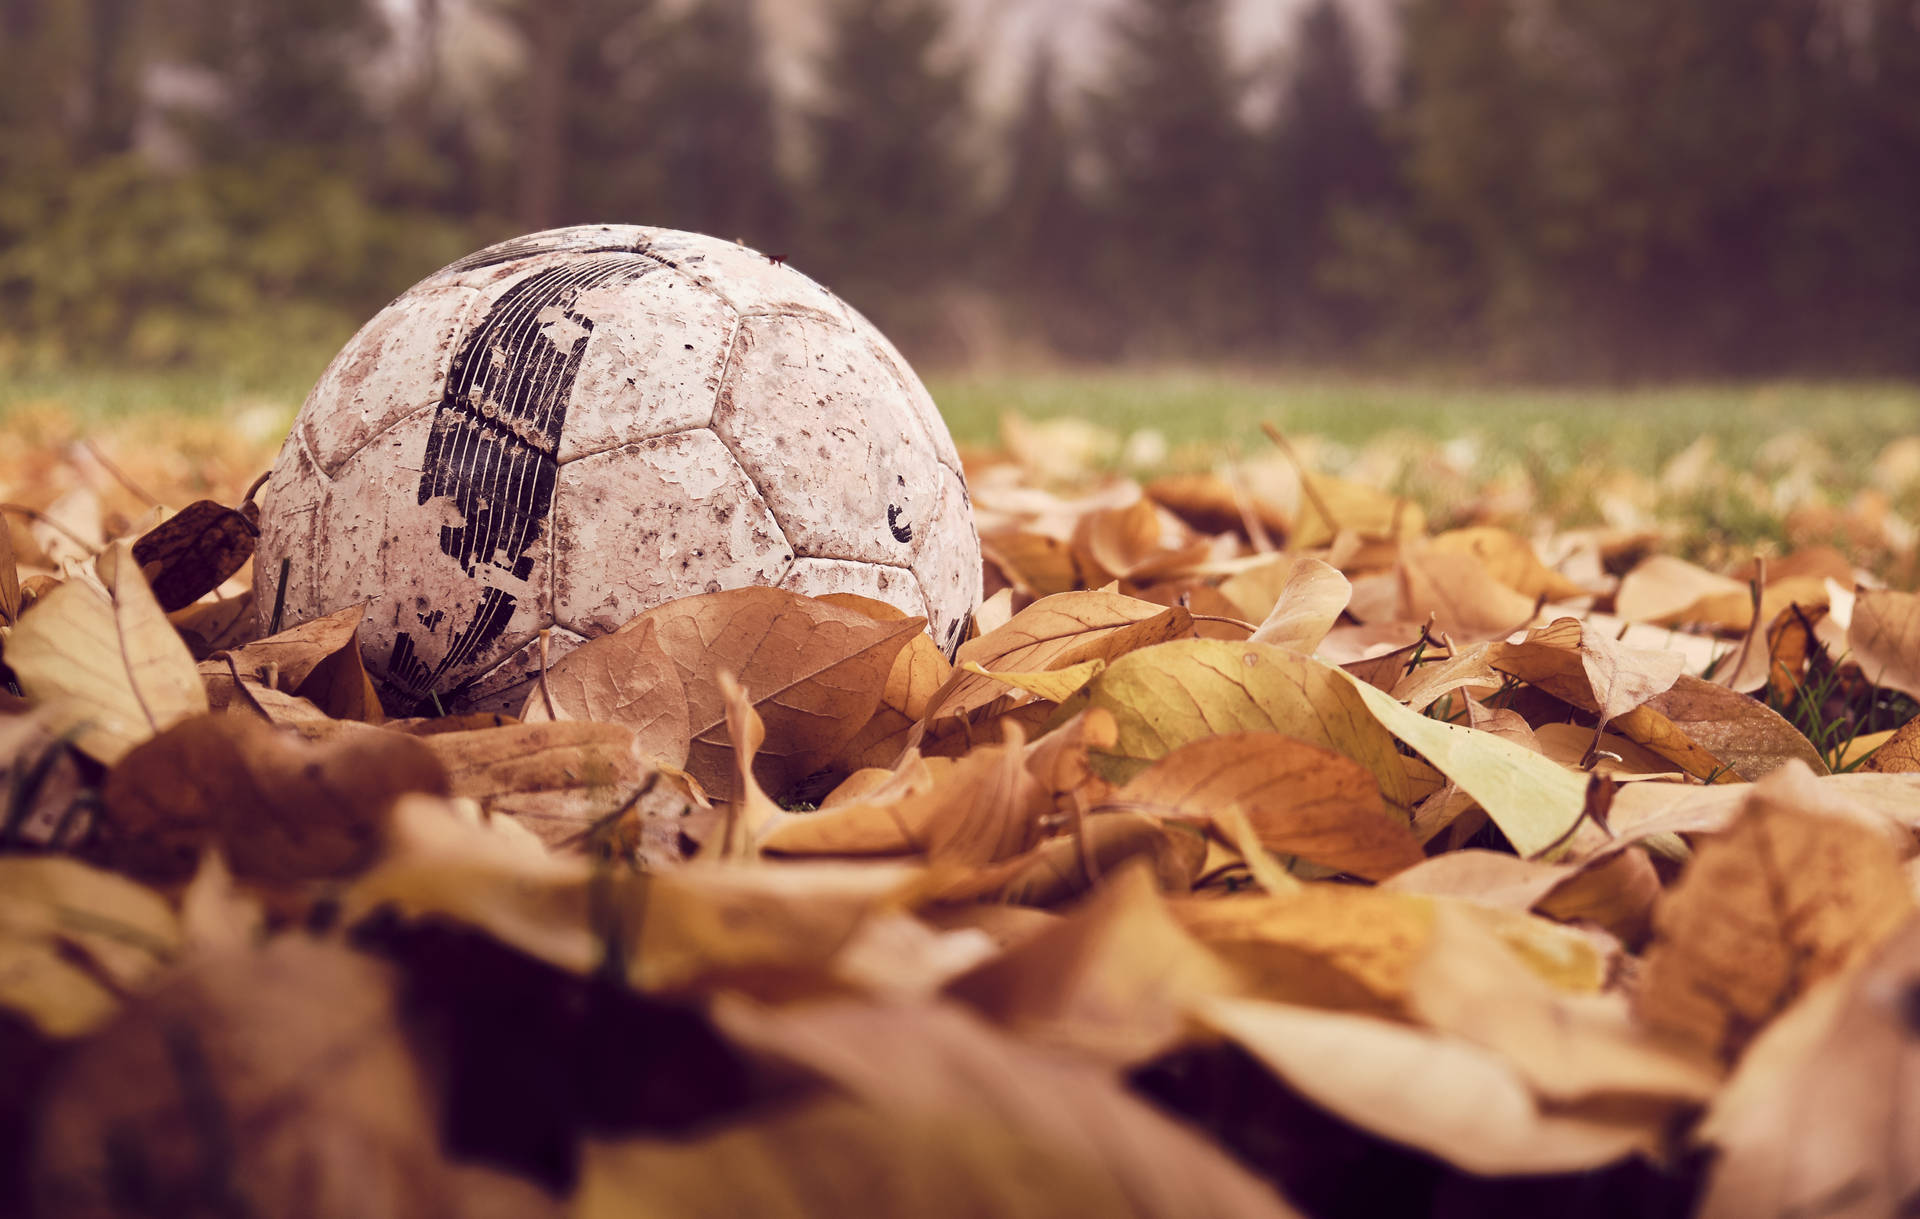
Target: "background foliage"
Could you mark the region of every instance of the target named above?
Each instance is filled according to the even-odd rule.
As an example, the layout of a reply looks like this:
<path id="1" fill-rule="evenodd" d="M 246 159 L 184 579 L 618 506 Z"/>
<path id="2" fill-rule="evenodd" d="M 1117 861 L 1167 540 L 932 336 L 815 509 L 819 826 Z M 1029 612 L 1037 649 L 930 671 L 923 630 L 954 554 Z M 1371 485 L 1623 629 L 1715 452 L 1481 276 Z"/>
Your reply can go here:
<path id="1" fill-rule="evenodd" d="M 144 364 L 272 359 L 337 343 L 358 318 L 456 252 L 513 231 L 584 221 L 648 222 L 719 232 L 783 254 L 863 307 L 922 359 L 1034 356 L 1467 367 L 1532 378 L 1914 373 L 1920 353 L 1920 23 L 1912 0 L 1611 0 L 1402 0 L 1389 88 L 1367 88 L 1355 27 L 1338 0 L 1307 3 L 1285 56 L 1247 68 L 1228 52 L 1223 0 L 1117 0 L 1101 80 L 1066 84 L 1053 47 L 1038 46 L 1011 117 L 990 121 L 940 0 L 834 0 L 806 90 L 781 92 L 770 78 L 765 29 L 751 0 L 417 0 L 398 6 L 367 0 L 0 1 L 0 359 L 13 367 L 100 358 Z"/>

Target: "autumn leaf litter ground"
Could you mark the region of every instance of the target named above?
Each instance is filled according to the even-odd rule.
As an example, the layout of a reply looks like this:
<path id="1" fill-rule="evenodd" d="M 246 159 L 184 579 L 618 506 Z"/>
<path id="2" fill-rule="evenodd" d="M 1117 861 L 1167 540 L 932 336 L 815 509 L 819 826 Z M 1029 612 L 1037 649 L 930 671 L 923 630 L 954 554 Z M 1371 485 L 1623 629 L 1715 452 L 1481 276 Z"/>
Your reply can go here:
<path id="1" fill-rule="evenodd" d="M 0 1209 L 46 1214 L 1324 1215 L 1396 1213 L 1887 1214 L 1920 1185 L 1920 1146 L 1899 1107 L 1917 1056 L 1920 611 L 1907 489 L 1841 504 L 1778 487 L 1777 546 L 1709 557 L 1662 521 L 1658 483 L 1609 474 L 1609 525 L 1559 529 L 1539 519 L 1539 487 L 1470 484 L 1440 446 L 1408 455 L 1444 494 L 1402 499 L 1301 436 L 1236 460 L 1138 480 L 1074 457 L 1103 449 L 1082 425 L 1011 420 L 999 447 L 969 455 L 990 594 L 955 658 L 887 605 L 750 588 L 667 603 L 552 663 L 520 714 L 417 718 L 384 706 L 357 653 L 358 609 L 254 638 L 251 486 L 271 439 L 183 424 L 158 444 L 130 425 L 84 438 L 44 416 L 0 462 L 0 622 L 7 694 L 0 697 L 0 1062 L 17 1083 L 0 1103 Z M 1697 454 L 1685 475 L 1705 487 L 1746 484 Z"/>

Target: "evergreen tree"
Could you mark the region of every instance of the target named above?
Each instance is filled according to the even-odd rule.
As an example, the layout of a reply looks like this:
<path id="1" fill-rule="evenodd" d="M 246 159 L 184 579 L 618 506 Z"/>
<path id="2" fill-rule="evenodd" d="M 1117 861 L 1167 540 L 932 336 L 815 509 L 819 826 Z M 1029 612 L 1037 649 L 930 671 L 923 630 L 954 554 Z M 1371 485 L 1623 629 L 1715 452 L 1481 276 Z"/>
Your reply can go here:
<path id="1" fill-rule="evenodd" d="M 1022 322 L 1039 328 L 1055 347 L 1078 354 L 1111 355 L 1112 330 L 1098 323 L 1099 310 L 1087 276 L 1094 247 L 1093 214 L 1073 174 L 1074 138 L 1059 107 L 1056 62 L 1050 47 L 1036 53 L 1026 84 L 1022 105 L 1011 128 L 1008 180 L 991 222 L 997 286 L 1011 298 Z"/>
<path id="2" fill-rule="evenodd" d="M 1391 193 L 1397 171 L 1377 113 L 1364 94 L 1352 31 L 1338 0 L 1318 0 L 1299 20 L 1291 71 L 1280 110 L 1264 142 L 1264 171 L 1254 217 L 1256 259 L 1268 284 L 1280 338 L 1291 346 L 1351 346 L 1365 320 L 1351 297 L 1328 290 L 1328 270 L 1343 253 L 1338 225 L 1344 212 L 1381 205 Z"/>
<path id="3" fill-rule="evenodd" d="M 960 276 L 963 242 L 978 213 L 972 162 L 966 149 L 973 125 L 967 70 L 944 59 L 945 9 L 937 0 L 839 0 L 831 12 L 829 46 L 816 72 L 821 96 L 806 118 L 812 142 L 805 249 L 795 251 L 832 283 L 874 311 L 904 316 L 923 295 L 925 283 Z"/>
<path id="4" fill-rule="evenodd" d="M 1126 0 L 1112 24 L 1113 49 L 1106 88 L 1090 99 L 1091 133 L 1104 171 L 1107 215 L 1102 273 L 1111 298 L 1131 314 L 1131 328 L 1149 342 L 1198 339 L 1215 346 L 1243 339 L 1253 327 L 1245 225 L 1251 148 L 1239 115 L 1244 89 L 1229 63 L 1224 38 L 1222 0 Z"/>
<path id="5" fill-rule="evenodd" d="M 655 135 L 651 150 L 661 175 L 648 222 L 703 231 L 775 249 L 785 237 L 786 202 L 776 138 L 774 100 L 751 0 L 709 0 L 695 7 L 663 38 L 657 79 L 643 124 Z"/>

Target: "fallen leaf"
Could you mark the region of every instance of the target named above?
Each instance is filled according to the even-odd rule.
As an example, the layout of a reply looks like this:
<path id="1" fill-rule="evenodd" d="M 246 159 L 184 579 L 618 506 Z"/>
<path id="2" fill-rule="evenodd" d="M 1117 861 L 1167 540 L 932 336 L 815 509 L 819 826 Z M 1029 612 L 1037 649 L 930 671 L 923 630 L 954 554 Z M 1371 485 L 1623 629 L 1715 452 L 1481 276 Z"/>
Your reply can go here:
<path id="1" fill-rule="evenodd" d="M 924 870 L 904 864 L 792 863 L 758 868 L 691 862 L 675 870 L 644 874 L 599 868 L 585 858 L 549 856 L 530 843 L 453 815 L 444 802 L 412 798 L 392 810 L 394 847 L 378 865 L 349 885 L 341 897 L 341 922 L 352 927 L 387 909 L 407 920 L 431 919 L 473 928 L 519 951 L 579 976 L 603 971 L 644 991 L 679 993 L 717 985 L 789 996 L 806 990 L 843 991 L 831 968 L 834 957 L 873 912 L 905 905 L 923 893 Z"/>
<path id="2" fill-rule="evenodd" d="M 1338 570 L 1316 559 L 1302 557 L 1293 565 L 1273 607 L 1248 641 L 1279 646 L 1306 655 L 1312 654 L 1343 613 L 1352 595 L 1352 586 Z"/>
<path id="3" fill-rule="evenodd" d="M 239 512 L 210 500 L 197 500 L 149 531 L 132 544 L 132 555 L 150 581 L 156 599 L 165 611 L 178 610 L 192 603 L 236 574 L 252 556 L 259 529 Z"/>
<path id="4" fill-rule="evenodd" d="M 1597 714 L 1596 735 L 1607 723 L 1671 689 L 1684 672 L 1684 658 L 1675 652 L 1628 649 L 1602 634 L 1588 630 L 1575 618 L 1559 618 L 1546 626 L 1531 630 L 1522 642 L 1492 644 L 1486 656 L 1491 668 L 1518 678 L 1571 705 Z"/>
<path id="5" fill-rule="evenodd" d="M 834 760 L 836 767 L 852 770 L 868 767 L 892 767 L 901 757 L 912 736 L 914 728 L 932 707 L 933 699 L 952 677 L 952 665 L 925 633 L 912 637 L 894 660 L 875 714 Z"/>
<path id="6" fill-rule="evenodd" d="M 173 911 L 161 895 L 124 877 L 59 856 L 0 857 L 0 1008 L 23 1018 L 47 1036 L 61 1038 L 87 1033 L 115 1013 L 125 993 L 151 982 L 171 961 L 180 947 L 180 932 Z"/>
<path id="7" fill-rule="evenodd" d="M 239 646 L 252 636 L 256 614 L 253 590 L 247 588 L 236 596 L 193 604 L 167 615 L 194 657 L 202 660 L 215 653 Z"/>
<path id="8" fill-rule="evenodd" d="M 1910 1120 L 1912 1082 L 1918 1070 L 1912 999 L 1920 982 L 1920 923 L 1910 920 L 1850 972 L 1821 983 L 1759 1034 L 1697 1131 L 1697 1138 L 1718 1150 L 1699 1212 L 1703 1219 L 1779 1219 L 1813 1214 L 1865 1218 L 1901 1213 L 1920 1188 L 1920 1129 Z"/>
<path id="9" fill-rule="evenodd" d="M 1731 1063 L 1761 1029 L 1818 981 L 1837 972 L 1884 939 L 1911 914 L 1913 903 L 1898 856 L 1885 835 L 1852 819 L 1808 810 L 1819 806 L 1818 782 L 1806 769 L 1788 768 L 1753 787 L 1737 819 L 1720 835 L 1702 844 L 1680 880 L 1655 909 L 1656 938 L 1646 957 L 1636 1011 L 1649 1024 Z"/>
<path id="10" fill-rule="evenodd" d="M 1475 558 L 1489 577 L 1530 600 L 1561 601 L 1590 595 L 1591 591 L 1542 563 L 1532 545 L 1511 531 L 1492 526 L 1475 526 L 1444 532 L 1433 537 L 1429 544 L 1433 552 L 1443 554 L 1468 554 Z"/>
<path id="11" fill-rule="evenodd" d="M 1895 731 L 1867 757 L 1861 769 L 1869 773 L 1920 773 L 1920 717 L 1916 717 Z"/>
<path id="12" fill-rule="evenodd" d="M 662 648 L 678 668 L 686 697 L 691 738 L 685 769 L 715 798 L 725 799 L 732 790 L 733 753 L 725 731 L 725 700 L 715 680 L 719 671 L 733 672 L 766 725 L 768 745 L 759 752 L 755 770 L 766 789 L 779 794 L 841 753 L 878 709 L 896 656 L 924 623 L 913 618 L 884 624 L 857 612 L 774 588 L 748 587 L 670 601 L 637 617 L 616 632 L 631 634 L 653 625 Z"/>
<path id="13" fill-rule="evenodd" d="M 1494 1052 L 1464 1041 L 1370 1016 L 1247 999 L 1214 999 L 1197 1010 L 1195 1018 L 1248 1051 L 1279 1078 L 1319 1106 L 1362 1129 L 1435 1156 L 1474 1174 L 1490 1175 L 1574 1172 L 1596 1168 L 1658 1146 L 1658 1131 L 1650 1133 L 1643 1119 L 1552 1112 L 1535 1098 L 1515 1068 Z"/>
<path id="14" fill-rule="evenodd" d="M 367 957 L 297 936 L 284 936 L 255 953 L 210 958 L 134 1004 L 77 1050 L 50 1091 L 36 1140 L 35 1194 L 40 1214 L 78 1216 L 149 1214 L 293 1214 L 335 1219 L 381 1214 L 437 1215 L 446 1195 L 434 1104 L 419 1061 L 400 1024 L 396 978 Z"/>
<path id="15" fill-rule="evenodd" d="M 1415 1019 L 1435 1030 L 1493 1050 L 1515 1067 L 1541 1100 L 1562 1106 L 1597 1100 L 1651 1102 L 1649 1140 L 1659 1138 L 1659 1127 L 1677 1116 L 1676 1111 L 1705 1103 L 1716 1093 L 1720 1080 L 1715 1067 L 1652 1041 L 1634 1023 L 1623 995 L 1572 995 L 1549 986 L 1486 926 L 1445 903 L 1439 905 L 1428 948 L 1411 970 L 1407 1007 Z"/>
<path id="16" fill-rule="evenodd" d="M 1671 555 L 1653 555 L 1642 561 L 1624 576 L 1615 597 L 1615 612 L 1622 618 L 1643 622 L 1660 623 L 1709 620 L 1701 617 L 1703 606 L 1747 605 L 1749 594 L 1745 583 L 1711 572 Z M 1751 607 L 1740 616 L 1739 629 L 1744 629 Z"/>
<path id="17" fill-rule="evenodd" d="M 564 721 L 435 733 L 414 738 L 445 767 L 450 795 L 475 799 L 489 813 L 514 817 L 550 846 L 571 843 L 639 798 L 649 770 L 635 751 L 633 730 L 622 725 Z"/>
<path id="18" fill-rule="evenodd" d="M 1003 685 L 1016 694 L 1056 703 L 1065 702 L 1105 669 L 1107 662 L 1104 658 L 1095 658 L 1059 669 L 1031 672 L 991 671 L 972 661 L 964 662 L 960 667 L 964 672 L 988 678 Z"/>
<path id="19" fill-rule="evenodd" d="M 144 876 L 180 881 L 194 874 L 207 847 L 219 846 L 239 877 L 276 882 L 349 875 L 370 865 L 379 847 L 387 809 L 401 794 L 445 794 L 449 775 L 421 740 L 375 730 L 348 735 L 325 745 L 312 745 L 247 716 L 205 715 L 188 719 L 129 752 L 108 774 L 103 791 L 103 831 L 110 835 L 110 852 L 119 865 Z"/>
<path id="20" fill-rule="evenodd" d="M 165 617 L 122 541 L 103 555 L 102 574 L 111 598 L 103 598 L 78 580 L 67 581 L 40 598 L 13 629 L 6 642 L 6 659 L 31 701 L 42 707 L 51 729 L 100 762 L 112 765 L 138 744 L 207 707 L 206 695 L 188 650 Z"/>
<path id="21" fill-rule="evenodd" d="M 1379 724 L 1426 759 L 1480 804 L 1519 854 L 1532 857 L 1563 841 L 1583 816 L 1586 792 L 1585 778 L 1522 746 L 1491 733 L 1432 719 L 1411 710 L 1376 688 L 1336 670 Z"/>
<path id="22" fill-rule="evenodd" d="M 1093 582 L 1077 548 L 1065 539 L 1026 530 L 1001 530 L 981 534 L 982 559 L 999 571 L 1013 588 L 1030 597 L 1045 597 L 1083 588 Z"/>
<path id="23" fill-rule="evenodd" d="M 954 658 L 958 667 L 973 664 L 996 671 L 1029 673 L 1065 668 L 1094 660 L 1112 660 L 1145 647 L 1192 633 L 1191 615 L 1177 607 L 1162 607 L 1108 590 L 1065 593 L 1043 599 L 1020 611 L 1004 627 L 964 643 Z M 1003 682 L 972 672 L 958 672 L 929 708 L 928 717 L 962 716 L 987 705 L 1007 693 Z"/>
<path id="24" fill-rule="evenodd" d="M 1231 973 L 1168 914 L 1154 879 L 1145 867 L 1129 866 L 1095 890 L 1084 906 L 948 984 L 947 992 L 1028 1040 L 1061 1045 L 1117 1063 L 1138 1064 L 1175 1045 L 1184 1031 L 1186 1010 L 1202 996 L 1229 993 L 1233 981 Z"/>
<path id="25" fill-rule="evenodd" d="M 1211 822 L 1231 806 L 1241 809 L 1266 849 L 1372 879 L 1382 879 L 1426 858 L 1406 821 L 1389 813 L 1376 780 L 1361 764 L 1323 747 L 1278 733 L 1244 732 L 1202 738 L 1180 746 L 1151 764 L 1099 807 Z"/>
<path id="26" fill-rule="evenodd" d="M 1819 775 L 1828 771 L 1817 749 L 1781 715 L 1762 702 L 1700 678 L 1682 674 L 1669 690 L 1648 700 L 1645 708 L 1662 716 L 1742 779 L 1756 781 L 1791 761 L 1799 761 Z M 1640 740 L 1624 721 L 1615 726 Z M 1657 752 L 1667 752 L 1650 739 L 1644 742 Z"/>
<path id="27" fill-rule="evenodd" d="M 1119 729 L 1115 749 L 1095 754 L 1096 768 L 1108 779 L 1122 783 L 1181 745 L 1217 734 L 1246 731 L 1273 731 L 1325 747 L 1363 764 L 1376 780 L 1392 812 L 1408 810 L 1411 790 L 1397 748 L 1352 692 L 1353 685 L 1340 671 L 1277 646 L 1191 639 L 1133 652 L 1114 662 L 1089 689 L 1091 704 L 1111 712 Z"/>
<path id="28" fill-rule="evenodd" d="M 543 683 L 536 681 L 519 716 L 526 723 L 579 720 L 622 725 L 633 730 L 638 754 L 651 765 L 682 770 L 687 762 L 691 731 L 689 706 L 678 668 L 659 641 L 657 621 L 647 619 L 637 628 L 587 640 L 547 669 Z"/>
<path id="29" fill-rule="evenodd" d="M 1866 588 L 1857 595 L 1846 637 L 1853 658 L 1872 685 L 1899 690 L 1911 697 L 1920 698 L 1920 594 Z"/>
<path id="30" fill-rule="evenodd" d="M 1524 596 L 1494 579 L 1475 555 L 1464 551 L 1439 551 L 1411 543 L 1403 547 L 1399 571 L 1399 618 L 1416 622 L 1432 617 L 1443 634 L 1463 642 L 1502 638 L 1533 623 L 1538 599 Z"/>
<path id="31" fill-rule="evenodd" d="M 1157 884 L 1166 892 L 1190 892 L 1208 855 L 1202 836 L 1136 813 L 1090 814 L 1068 835 L 1048 839 L 1022 855 L 943 883 L 937 893 L 942 901 L 992 900 L 1036 906 L 1053 906 L 1093 889 L 1104 877 L 1137 860 L 1148 864 Z"/>
<path id="32" fill-rule="evenodd" d="M 1192 1132 L 1128 1092 L 1106 1067 L 1024 1045 L 954 1005 L 882 1006 L 844 1002 L 766 1009 L 724 996 L 715 1006 L 716 1021 L 731 1039 L 786 1070 L 802 1070 L 833 1085 L 837 1093 L 898 1123 L 903 1137 L 867 1145 L 887 1128 L 849 1121 L 814 1133 L 792 1124 L 793 1142 L 755 1141 L 764 1151 L 733 1169 L 688 1164 L 668 1177 L 679 1185 L 660 1213 L 833 1216 L 854 1213 L 1051 1216 L 1102 1213 L 1152 1218 L 1280 1216 L 1295 1214 L 1265 1185 Z M 719 1179 L 735 1182 L 742 1192 L 703 1210 Z M 940 1151 L 964 1158 L 943 1168 Z M 791 1174 L 782 1169 L 790 1155 L 800 1157 Z M 754 1172 L 746 1164 L 765 1164 L 771 1154 L 776 1164 Z M 643 1182 L 650 1173 L 635 1171 L 625 1179 Z"/>
<path id="33" fill-rule="evenodd" d="M 930 863 L 978 866 L 1006 860 L 1029 849 L 1040 835 L 1039 818 L 1052 810 L 1052 795 L 1028 770 L 1023 745 L 1017 734 L 1002 745 L 976 748 L 959 759 L 937 784 L 918 790 L 881 790 L 862 802 L 781 818 L 759 842 L 763 851 L 790 855 L 924 855 Z"/>

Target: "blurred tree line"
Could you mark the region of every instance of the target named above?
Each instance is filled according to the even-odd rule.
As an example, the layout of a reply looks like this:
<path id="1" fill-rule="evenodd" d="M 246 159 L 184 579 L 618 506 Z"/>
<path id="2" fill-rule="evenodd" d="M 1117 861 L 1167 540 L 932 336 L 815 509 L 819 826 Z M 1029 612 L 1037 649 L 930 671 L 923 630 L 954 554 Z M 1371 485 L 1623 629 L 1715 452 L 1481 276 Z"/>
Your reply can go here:
<path id="1" fill-rule="evenodd" d="M 1399 48 L 1387 89 L 1365 87 L 1356 33 L 1338 0 L 1308 0 L 1284 56 L 1249 67 L 1227 47 L 1225 0 L 1117 0 L 1098 81 L 1069 84 L 1053 48 L 1038 47 L 1010 121 L 986 123 L 940 0 L 831 0 L 807 94 L 783 102 L 751 0 L 0 0 L 0 366 L 29 360 L 246 361 L 327 344 L 416 277 L 487 239 L 562 223 L 617 221 L 694 228 L 787 254 L 925 357 L 976 356 L 983 346 L 1083 360 L 1136 359 L 1436 364 L 1560 378 L 1920 372 L 1920 4 L 1907 0 L 1399 0 Z"/>

